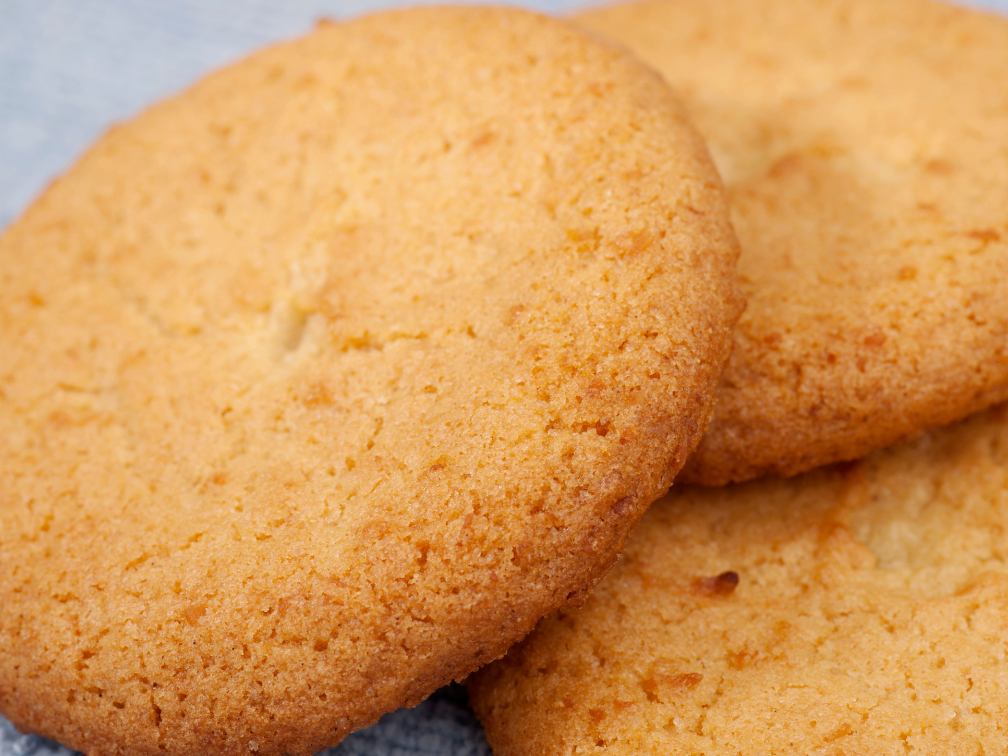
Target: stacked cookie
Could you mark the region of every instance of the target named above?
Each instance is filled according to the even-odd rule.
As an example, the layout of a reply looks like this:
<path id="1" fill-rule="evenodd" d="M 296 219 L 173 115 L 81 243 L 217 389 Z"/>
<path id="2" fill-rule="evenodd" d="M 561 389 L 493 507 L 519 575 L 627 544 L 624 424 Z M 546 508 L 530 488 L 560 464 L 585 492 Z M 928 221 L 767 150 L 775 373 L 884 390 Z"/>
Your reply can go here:
<path id="1" fill-rule="evenodd" d="M 562 611 L 545 620 L 525 642 L 471 680 L 472 699 L 496 754 L 738 754 L 999 753 L 1006 752 L 1008 591 L 1008 417 L 1000 406 L 953 426 L 918 434 L 1005 398 L 1008 385 L 1008 21 L 931 2 L 823 2 L 650 0 L 586 13 L 579 21 L 620 40 L 663 73 L 683 96 L 725 179 L 742 252 L 738 267 L 748 302 L 718 394 L 714 419 L 680 479 L 718 485 L 771 473 L 790 475 L 826 463 L 844 461 L 788 480 L 771 479 L 713 489 L 685 487 L 652 506 L 618 564 L 580 612 Z M 846 462 L 909 436 L 915 440 Z"/>
<path id="2" fill-rule="evenodd" d="M 682 107 L 662 79 L 630 55 L 560 22 L 520 11 L 446 8 L 388 13 L 320 28 L 302 40 L 264 51 L 109 132 L 0 238 L 0 710 L 15 724 L 90 753 L 309 754 L 499 657 L 554 608 L 579 603 L 611 565 L 645 509 L 666 491 L 705 427 L 742 302 L 733 276 L 737 251 L 718 175 Z"/>
<path id="3" fill-rule="evenodd" d="M 372 15 L 257 54 L 110 132 L 0 238 L 0 709 L 16 724 L 90 753 L 309 754 L 501 656 L 549 614 L 507 657 L 470 677 L 470 695 L 496 753 L 775 753 L 1004 751 L 1007 509 L 1008 419 L 1000 408 L 920 437 L 1008 396 L 1008 22 L 928 2 L 649 1 L 590 12 L 570 24 L 514 10 L 439 8 Z M 678 475 L 685 486 L 648 509 Z"/>

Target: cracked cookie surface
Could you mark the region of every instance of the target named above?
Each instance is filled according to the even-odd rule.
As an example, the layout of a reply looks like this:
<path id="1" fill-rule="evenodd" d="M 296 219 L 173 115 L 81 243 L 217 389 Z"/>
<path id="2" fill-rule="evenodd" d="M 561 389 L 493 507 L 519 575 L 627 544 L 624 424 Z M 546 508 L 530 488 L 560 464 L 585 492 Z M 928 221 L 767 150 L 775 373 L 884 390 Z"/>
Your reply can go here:
<path id="1" fill-rule="evenodd" d="M 565 609 L 551 615 L 503 659 L 469 678 L 470 698 L 497 756 L 586 754 L 810 754 L 892 753 L 965 755 L 1008 750 L 1003 724 L 1008 713 L 1008 679 L 1005 674 L 1008 628 L 1008 408 L 1002 405 L 954 426 L 932 431 L 908 444 L 788 480 L 769 479 L 716 489 L 678 487 L 648 511 L 618 562 L 580 611 Z"/>
<path id="2" fill-rule="evenodd" d="M 714 418 L 678 480 L 716 485 L 766 474 L 792 475 L 822 464 L 857 457 L 1008 398 L 1008 93 L 1002 72 L 1008 68 L 1008 19 L 926 0 L 819 0 L 797 3 L 786 0 L 648 0 L 589 11 L 578 22 L 620 41 L 658 69 L 683 98 L 728 187 L 733 222 L 742 248 L 738 269 L 748 304 L 734 335 L 735 344 L 718 392 Z"/>
<path id="3" fill-rule="evenodd" d="M 323 25 L 304 39 L 261 52 L 110 131 L 0 239 L 0 710 L 14 723 L 90 753 L 308 754 L 498 657 L 545 613 L 581 598 L 608 568 L 644 509 L 665 491 L 706 421 L 739 306 L 733 278 L 736 253 L 720 183 L 702 144 L 663 81 L 633 59 L 559 22 L 515 10 L 431 8 Z"/>

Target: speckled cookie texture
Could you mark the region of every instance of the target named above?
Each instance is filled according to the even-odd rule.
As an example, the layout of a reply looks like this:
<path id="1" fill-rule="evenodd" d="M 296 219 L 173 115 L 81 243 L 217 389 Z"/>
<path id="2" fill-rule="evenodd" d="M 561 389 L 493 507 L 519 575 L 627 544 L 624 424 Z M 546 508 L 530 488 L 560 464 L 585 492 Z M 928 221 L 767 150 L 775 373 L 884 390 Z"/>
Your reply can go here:
<path id="1" fill-rule="evenodd" d="M 835 466 L 784 481 L 775 478 L 719 489 L 680 487 L 651 508 L 620 560 L 580 611 L 563 610 L 548 617 L 501 661 L 479 672 L 470 686 L 471 698 L 497 756 L 560 754 L 796 754 L 986 754 L 1008 752 L 1008 562 L 1008 413 L 1004 406 L 845 466 Z"/>
<path id="2" fill-rule="evenodd" d="M 1008 398 L 1008 78 L 1008 20 L 926 0 L 650 0 L 588 12 L 578 19 L 588 27 L 616 38 L 657 68 L 683 97 L 728 186 L 733 222 L 742 247 L 739 269 L 748 303 L 718 395 L 714 419 L 679 480 L 718 485 L 771 473 L 788 476 L 824 463 L 853 458 Z"/>
<path id="3" fill-rule="evenodd" d="M 92 754 L 307 754 L 497 657 L 554 607 L 579 601 L 610 565 L 644 509 L 665 491 L 706 423 L 740 303 L 733 281 L 736 249 L 718 176 L 668 86 L 636 60 L 557 21 L 514 10 L 440 9 L 390 13 L 321 27 L 305 39 L 264 51 L 112 130 L 0 238 L 0 711 L 23 730 L 36 731 Z"/>

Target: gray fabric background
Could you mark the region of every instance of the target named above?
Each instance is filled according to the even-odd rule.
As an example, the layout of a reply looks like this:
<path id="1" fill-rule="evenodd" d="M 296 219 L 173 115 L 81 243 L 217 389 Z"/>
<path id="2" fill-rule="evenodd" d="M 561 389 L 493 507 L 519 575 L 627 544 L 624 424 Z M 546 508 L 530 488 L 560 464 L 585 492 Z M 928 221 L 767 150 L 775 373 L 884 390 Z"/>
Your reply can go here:
<path id="1" fill-rule="evenodd" d="M 0 0 L 0 230 L 6 225 L 109 124 L 129 117 L 147 104 L 179 90 L 207 70 L 222 65 L 259 46 L 304 32 L 321 16 L 344 17 L 395 4 L 392 0 L 111 0 Z M 490 756 L 481 727 L 466 706 L 464 689 L 451 685 L 416 708 L 390 713 L 372 728 L 353 734 L 325 756 Z M 36 736 L 21 735 L 0 716 L 0 756 L 71 756 L 68 750 Z M 529 0 L 523 4 L 549 12 L 562 12 L 583 4 L 580 0 Z M 1008 12 L 1008 0 L 987 0 L 973 4 Z"/>

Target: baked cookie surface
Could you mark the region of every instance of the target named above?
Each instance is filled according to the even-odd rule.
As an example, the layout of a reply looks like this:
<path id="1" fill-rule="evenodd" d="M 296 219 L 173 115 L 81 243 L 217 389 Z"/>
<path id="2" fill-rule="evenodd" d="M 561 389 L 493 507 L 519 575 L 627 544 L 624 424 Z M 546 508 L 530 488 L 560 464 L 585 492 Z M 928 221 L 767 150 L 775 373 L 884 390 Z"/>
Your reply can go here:
<path id="1" fill-rule="evenodd" d="M 705 424 L 739 304 L 733 278 L 736 249 L 717 175 L 672 93 L 649 69 L 560 22 L 513 10 L 435 9 L 383 14 L 344 24 L 325 24 L 305 39 L 264 51 L 112 130 L 0 238 L 0 711 L 14 723 L 90 753 L 307 754 L 499 656 L 545 613 L 580 598 L 608 568 L 643 510 L 666 489 Z"/>
<path id="2" fill-rule="evenodd" d="M 483 723 L 496 756 L 524 754 L 825 754 L 952 754 L 1001 753 L 1007 751 L 1008 681 L 1005 662 L 1008 644 L 1008 411 L 1003 405 L 955 426 L 933 431 L 908 444 L 878 452 L 860 462 L 826 468 L 789 480 L 770 479 L 718 489 L 680 488 L 651 507 L 618 562 L 579 611 L 563 610 L 544 619 L 530 636 L 501 660 L 470 677 L 470 700 Z"/>
<path id="3" fill-rule="evenodd" d="M 729 189 L 732 218 L 742 248 L 739 269 L 748 306 L 735 333 L 735 345 L 718 392 L 714 418 L 679 480 L 718 485 L 771 473 L 787 476 L 822 464 L 852 458 L 971 413 L 1008 396 L 1008 79 L 1008 20 L 925 0 L 818 0 L 796 4 L 787 0 L 657 0 L 613 6 L 581 15 L 578 22 L 620 41 L 657 68 L 682 96 Z"/>

